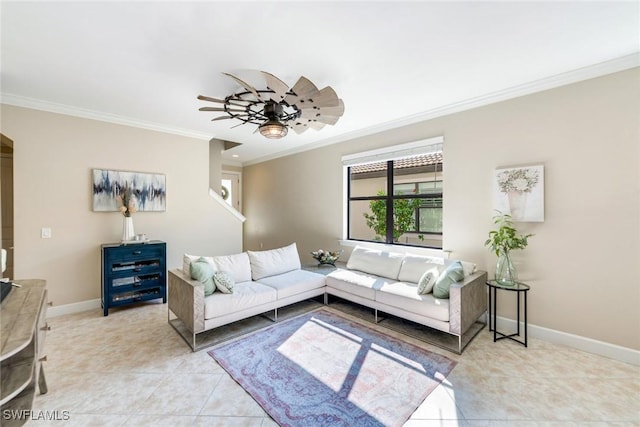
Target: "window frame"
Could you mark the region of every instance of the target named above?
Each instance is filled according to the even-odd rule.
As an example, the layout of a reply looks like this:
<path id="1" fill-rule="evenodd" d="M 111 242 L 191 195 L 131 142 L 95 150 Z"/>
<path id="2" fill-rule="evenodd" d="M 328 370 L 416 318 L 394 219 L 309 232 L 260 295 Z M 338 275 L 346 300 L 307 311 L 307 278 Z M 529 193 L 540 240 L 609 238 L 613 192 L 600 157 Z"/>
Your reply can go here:
<path id="1" fill-rule="evenodd" d="M 343 237 L 345 241 L 363 242 L 369 244 L 395 245 L 399 246 L 441 250 L 441 247 L 395 242 L 393 238 L 393 226 L 393 210 L 394 200 L 407 199 L 432 199 L 441 198 L 444 205 L 443 189 L 441 188 L 439 193 L 431 193 L 426 198 L 424 194 L 400 195 L 394 195 L 394 179 L 393 160 L 443 151 L 444 137 L 436 137 L 410 143 L 392 146 L 366 152 L 343 156 L 343 200 L 344 204 Z M 373 200 L 386 200 L 386 234 L 384 242 L 377 242 L 373 240 L 360 239 L 351 237 L 351 204 L 355 201 L 370 201 Z M 386 180 L 386 194 L 382 196 L 357 196 L 351 197 L 351 166 L 387 161 Z M 443 237 L 443 232 L 430 232 L 408 231 L 406 233 L 437 236 Z M 415 214 L 415 222 L 419 220 L 419 206 Z M 420 182 L 429 182 L 420 180 L 412 183 L 417 187 Z M 439 171 L 443 171 L 443 163 L 440 163 Z M 444 187 L 444 178 L 437 181 L 442 181 Z M 415 225 L 419 228 L 419 221 Z"/>

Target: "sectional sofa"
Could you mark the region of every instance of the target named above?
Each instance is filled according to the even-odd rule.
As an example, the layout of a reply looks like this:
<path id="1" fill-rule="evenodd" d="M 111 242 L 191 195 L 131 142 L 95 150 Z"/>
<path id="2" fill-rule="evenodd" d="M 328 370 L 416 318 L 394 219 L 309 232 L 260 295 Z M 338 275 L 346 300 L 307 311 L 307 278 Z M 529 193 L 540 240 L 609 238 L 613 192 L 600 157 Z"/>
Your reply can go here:
<path id="1" fill-rule="evenodd" d="M 486 282 L 488 274 L 484 271 L 478 271 L 473 263 L 448 259 L 382 251 L 357 247 L 352 252 L 345 269 L 337 269 L 326 276 L 326 293 L 375 309 L 375 321 L 378 322 L 378 311 L 394 315 L 447 333 L 458 338 L 457 349 L 460 354 L 463 349 L 463 335 L 483 316 L 487 309 Z M 437 288 L 423 293 L 419 292 L 419 283 L 431 270 L 436 278 L 431 283 Z"/>
<path id="2" fill-rule="evenodd" d="M 214 328 L 256 315 L 273 311 L 276 322 L 278 308 L 321 295 L 325 295 L 324 302 L 328 302 L 329 294 L 375 309 L 376 322 L 379 311 L 401 317 L 445 332 L 458 337 L 458 352 L 462 351 L 462 336 L 486 312 L 486 272 L 475 270 L 475 265 L 471 263 L 360 248 L 353 251 L 345 268 L 339 268 L 326 275 L 302 269 L 296 243 L 284 247 L 265 251 L 250 251 L 226 256 L 206 257 L 184 254 L 182 269 L 169 270 L 168 306 L 170 323 L 195 352 L 198 335 Z M 192 279 L 193 264 L 207 263 L 213 272 L 222 272 L 234 285 L 231 293 L 217 291 L 205 297 L 205 283 Z M 443 277 L 454 267 L 458 268 L 459 276 L 445 280 L 446 298 L 439 288 L 439 297 L 430 293 L 418 294 L 419 283 L 428 269 Z"/>
<path id="3" fill-rule="evenodd" d="M 168 300 L 169 322 L 195 351 L 197 347 L 197 335 L 201 333 L 220 326 L 273 310 L 276 321 L 278 308 L 321 295 L 325 294 L 325 276 L 302 269 L 296 245 L 294 243 L 285 247 L 266 251 L 250 251 L 226 256 L 204 257 L 185 254 L 183 258 L 183 268 L 169 271 L 169 295 Z M 203 283 L 191 278 L 191 264 L 203 258 L 210 264 L 213 271 L 226 271 L 234 283 L 232 293 L 215 292 L 211 295 L 205 297 L 205 288 Z M 182 323 L 179 328 L 171 320 L 172 312 Z"/>

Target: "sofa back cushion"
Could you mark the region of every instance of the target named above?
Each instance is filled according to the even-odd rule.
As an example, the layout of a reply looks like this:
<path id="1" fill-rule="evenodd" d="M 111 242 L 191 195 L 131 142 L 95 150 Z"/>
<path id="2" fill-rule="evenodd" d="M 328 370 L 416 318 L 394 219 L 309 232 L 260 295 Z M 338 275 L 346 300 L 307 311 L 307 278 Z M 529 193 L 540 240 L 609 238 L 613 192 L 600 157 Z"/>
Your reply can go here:
<path id="1" fill-rule="evenodd" d="M 441 272 L 445 269 L 445 260 L 441 258 L 424 256 L 412 255 L 408 254 L 404 257 L 398 277 L 398 281 L 413 283 L 419 283 L 420 280 L 425 272 L 435 267 Z"/>
<path id="2" fill-rule="evenodd" d="M 302 268 L 297 248 L 296 243 L 289 244 L 291 245 L 276 249 L 263 251 L 248 251 L 251 268 L 251 273 L 254 280 L 281 274 Z"/>
<path id="3" fill-rule="evenodd" d="M 470 262 L 436 257 L 423 256 L 407 254 L 404 259 L 397 279 L 403 282 L 418 283 L 424 272 L 435 266 L 439 268 L 442 273 L 449 265 L 459 262 L 463 268 L 464 278 L 472 274 L 476 271 L 476 264 Z"/>
<path id="4" fill-rule="evenodd" d="M 387 252 L 358 246 L 352 252 L 347 263 L 347 268 L 350 269 L 372 274 L 379 276 L 397 280 L 404 256 L 400 253 Z"/>
<path id="5" fill-rule="evenodd" d="M 224 271 L 228 273 L 235 283 L 251 281 L 251 268 L 248 255 L 244 253 L 222 256 L 217 256 L 212 259 L 217 267 L 217 271 Z"/>
<path id="6" fill-rule="evenodd" d="M 190 275 L 191 267 L 191 263 L 192 263 L 202 258 L 209 262 L 214 270 L 214 272 L 216 268 L 213 261 L 213 257 L 204 257 L 197 255 L 191 255 L 185 253 L 183 256 L 183 261 L 182 270 L 186 275 Z"/>

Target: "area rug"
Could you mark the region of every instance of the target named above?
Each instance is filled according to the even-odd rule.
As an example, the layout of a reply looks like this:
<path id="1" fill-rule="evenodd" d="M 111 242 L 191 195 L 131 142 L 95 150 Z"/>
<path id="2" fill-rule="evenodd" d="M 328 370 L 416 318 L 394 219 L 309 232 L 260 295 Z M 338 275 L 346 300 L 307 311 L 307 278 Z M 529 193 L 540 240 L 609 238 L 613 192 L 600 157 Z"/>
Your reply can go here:
<path id="1" fill-rule="evenodd" d="M 208 352 L 263 408 L 280 426 L 402 426 L 425 399 L 455 367 L 456 362 L 444 356 L 429 351 L 356 322 L 330 309 L 323 308 L 285 321 L 219 346 Z"/>

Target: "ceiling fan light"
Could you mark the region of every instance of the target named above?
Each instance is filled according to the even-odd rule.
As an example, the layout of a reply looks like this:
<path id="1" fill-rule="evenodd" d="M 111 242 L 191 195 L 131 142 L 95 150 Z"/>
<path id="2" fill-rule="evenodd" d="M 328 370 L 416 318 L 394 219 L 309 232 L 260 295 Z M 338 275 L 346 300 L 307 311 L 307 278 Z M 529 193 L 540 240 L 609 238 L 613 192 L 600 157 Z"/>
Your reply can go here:
<path id="1" fill-rule="evenodd" d="M 264 123 L 259 126 L 259 132 L 265 137 L 271 139 L 278 139 L 282 138 L 287 135 L 288 131 L 287 126 L 274 119 L 269 119 Z"/>

